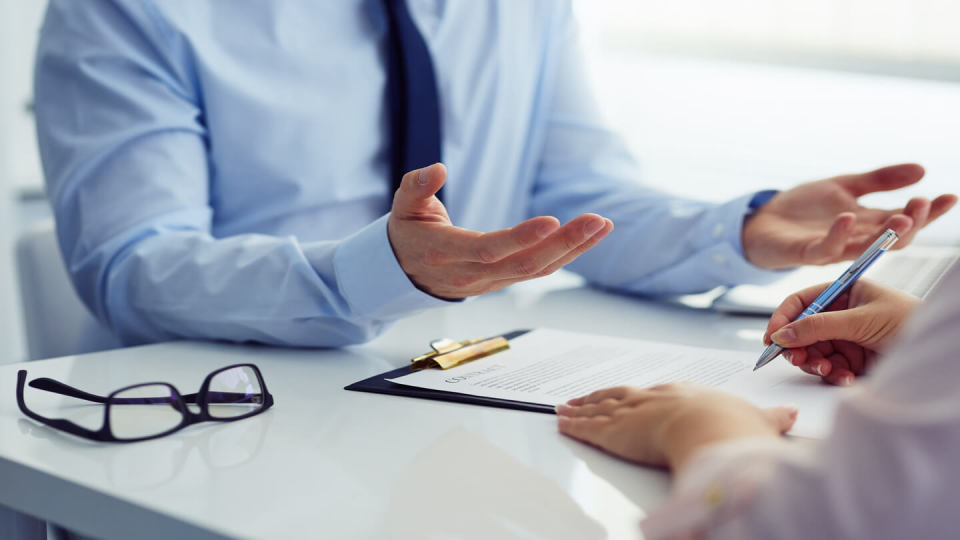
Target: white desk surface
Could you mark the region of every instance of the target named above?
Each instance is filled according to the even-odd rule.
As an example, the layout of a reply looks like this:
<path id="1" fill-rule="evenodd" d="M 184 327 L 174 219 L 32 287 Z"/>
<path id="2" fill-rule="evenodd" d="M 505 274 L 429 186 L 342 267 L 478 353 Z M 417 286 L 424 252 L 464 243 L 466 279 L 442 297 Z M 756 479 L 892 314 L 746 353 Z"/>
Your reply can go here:
<path id="1" fill-rule="evenodd" d="M 633 465 L 558 435 L 551 415 L 341 390 L 345 385 L 404 364 L 434 338 L 490 335 L 515 328 L 544 326 L 623 336 L 760 351 L 759 339 L 766 319 L 732 316 L 612 294 L 582 287 L 577 279 L 563 275 L 407 319 L 370 344 L 339 350 L 297 350 L 196 342 L 178 342 L 0 367 L 0 503 L 67 526 L 86 534 L 107 539 L 308 538 L 490 538 L 613 539 L 641 537 L 637 522 L 666 495 L 670 483 L 665 472 Z M 170 381 L 183 392 L 195 392 L 204 376 L 215 368 L 238 362 L 257 363 L 277 404 L 259 417 L 227 424 L 198 424 L 163 439 L 124 445 L 88 443 L 27 420 L 17 409 L 14 393 L 17 369 L 28 368 L 30 379 L 46 375 L 101 395 L 137 381 Z M 28 387 L 27 402 L 40 406 L 57 402 Z"/>

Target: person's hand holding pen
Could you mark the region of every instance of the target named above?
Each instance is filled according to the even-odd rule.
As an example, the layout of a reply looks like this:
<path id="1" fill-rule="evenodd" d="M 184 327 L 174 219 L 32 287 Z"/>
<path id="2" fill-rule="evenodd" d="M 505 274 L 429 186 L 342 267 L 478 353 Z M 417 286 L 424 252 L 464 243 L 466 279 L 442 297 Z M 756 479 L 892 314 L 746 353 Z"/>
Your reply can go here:
<path id="1" fill-rule="evenodd" d="M 674 470 L 682 469 L 698 451 L 719 442 L 746 437 L 774 439 L 789 430 L 798 412 L 790 407 L 758 408 L 739 398 L 716 389 L 688 383 L 672 383 L 645 389 L 621 387 L 602 390 L 577 398 L 557 407 L 558 428 L 561 433 L 596 446 L 623 458 L 641 463 L 670 466 Z M 869 368 L 883 349 L 893 341 L 920 301 L 913 296 L 863 280 L 858 280 L 823 312 L 794 321 L 831 283 L 817 285 L 791 295 L 780 305 L 770 320 L 764 339 L 767 344 L 774 340 L 788 347 L 784 354 L 805 371 L 823 376 L 826 381 L 835 384 L 846 384 Z"/>
<path id="2" fill-rule="evenodd" d="M 787 297 L 775 311 L 770 320 L 764 336 L 764 344 L 775 342 L 787 349 L 782 353 L 789 361 L 808 373 L 820 376 L 829 384 L 848 385 L 870 368 L 877 356 L 898 334 L 905 322 L 920 303 L 916 297 L 866 280 L 859 280 L 823 312 L 795 320 L 806 307 L 830 284 L 826 283 L 810 287 Z"/>

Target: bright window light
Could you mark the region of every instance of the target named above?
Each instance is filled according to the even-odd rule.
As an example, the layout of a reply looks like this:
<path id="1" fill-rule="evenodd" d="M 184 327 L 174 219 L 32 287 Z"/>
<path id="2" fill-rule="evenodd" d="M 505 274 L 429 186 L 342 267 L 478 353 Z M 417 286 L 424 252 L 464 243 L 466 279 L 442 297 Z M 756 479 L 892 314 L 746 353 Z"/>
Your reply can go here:
<path id="1" fill-rule="evenodd" d="M 605 48 L 687 53 L 696 55 L 755 60 L 953 80 L 960 80 L 960 4 L 954 0 L 746 0 L 581 0 L 577 5 L 578 13 L 588 30 L 594 33 Z"/>

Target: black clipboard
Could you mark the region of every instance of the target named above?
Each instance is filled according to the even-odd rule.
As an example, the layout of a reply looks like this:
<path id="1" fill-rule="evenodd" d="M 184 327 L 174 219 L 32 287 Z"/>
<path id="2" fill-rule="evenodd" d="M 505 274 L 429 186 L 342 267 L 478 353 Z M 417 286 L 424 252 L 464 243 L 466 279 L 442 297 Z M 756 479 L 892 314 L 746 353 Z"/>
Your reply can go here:
<path id="1" fill-rule="evenodd" d="M 413 387 L 394 383 L 386 379 L 396 378 L 413 372 L 414 366 L 410 365 L 393 370 L 356 382 L 344 387 L 345 390 L 401 396 L 423 399 L 460 403 L 528 411 L 550 414 L 555 414 L 554 407 L 550 405 L 464 394 L 460 393 Z M 500 334 L 509 341 L 532 331 L 528 329 L 522 329 Z"/>

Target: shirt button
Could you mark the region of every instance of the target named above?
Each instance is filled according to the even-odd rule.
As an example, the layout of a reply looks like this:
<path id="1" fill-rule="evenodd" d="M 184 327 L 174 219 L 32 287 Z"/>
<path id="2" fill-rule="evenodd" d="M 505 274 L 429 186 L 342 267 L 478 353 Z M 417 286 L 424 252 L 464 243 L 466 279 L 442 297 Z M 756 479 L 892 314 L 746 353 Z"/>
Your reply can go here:
<path id="1" fill-rule="evenodd" d="M 714 262 L 720 265 L 722 265 L 726 263 L 726 258 L 721 254 L 714 254 L 712 258 L 713 258 Z"/>
<path id="2" fill-rule="evenodd" d="M 719 238 L 723 235 L 725 228 L 723 224 L 716 224 L 714 228 L 713 229 L 713 237 L 715 238 Z"/>

